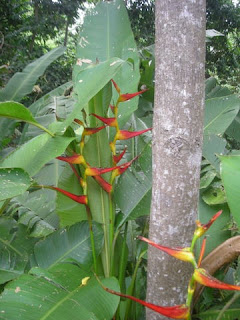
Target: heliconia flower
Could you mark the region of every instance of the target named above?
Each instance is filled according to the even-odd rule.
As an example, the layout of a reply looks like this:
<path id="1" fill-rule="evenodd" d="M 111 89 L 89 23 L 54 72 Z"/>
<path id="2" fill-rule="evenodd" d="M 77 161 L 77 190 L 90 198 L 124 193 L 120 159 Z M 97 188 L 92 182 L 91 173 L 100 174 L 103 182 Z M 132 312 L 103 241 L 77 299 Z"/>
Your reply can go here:
<path id="1" fill-rule="evenodd" d="M 91 167 L 87 167 L 85 170 L 85 175 L 88 176 L 95 176 L 100 175 L 105 173 L 110 172 L 116 169 L 118 167 L 104 168 L 99 168 Z"/>
<path id="2" fill-rule="evenodd" d="M 129 299 L 138 303 L 158 313 L 170 318 L 175 319 L 188 319 L 190 314 L 190 309 L 185 305 L 178 305 L 170 307 L 161 306 L 144 301 L 137 298 L 133 296 L 123 294 L 110 289 L 105 287 L 103 287 L 106 291 L 112 294 L 125 298 Z"/>
<path id="3" fill-rule="evenodd" d="M 117 92 L 120 94 L 120 89 L 116 83 L 112 78 L 111 80 Z"/>
<path id="4" fill-rule="evenodd" d="M 221 215 L 222 211 L 221 209 L 220 211 L 219 211 L 210 219 L 208 223 L 204 224 L 201 224 L 200 221 L 197 220 L 196 223 L 197 227 L 194 233 L 194 236 L 198 238 L 202 236 L 210 227 L 217 218 Z"/>
<path id="5" fill-rule="evenodd" d="M 90 135 L 94 134 L 98 132 L 104 128 L 106 127 L 104 126 L 100 126 L 102 127 L 92 128 L 84 128 L 84 130 L 82 134 L 82 136 Z"/>
<path id="6" fill-rule="evenodd" d="M 109 106 L 111 109 L 114 114 L 115 112 L 115 108 L 117 108 L 113 105 L 109 105 Z"/>
<path id="7" fill-rule="evenodd" d="M 95 175 L 97 176 L 93 176 L 93 177 L 98 183 L 107 193 L 111 193 L 113 189 L 112 185 L 109 183 L 99 175 Z"/>
<path id="8" fill-rule="evenodd" d="M 235 290 L 240 291 L 240 286 L 228 284 L 220 281 L 209 274 L 205 269 L 201 268 L 196 268 L 194 272 L 193 277 L 195 280 L 196 281 L 202 285 L 209 287 L 218 289 L 231 290 Z"/>
<path id="9" fill-rule="evenodd" d="M 113 170 L 111 178 L 112 183 L 114 179 L 118 176 L 124 173 L 131 165 L 139 156 L 137 156 L 130 161 L 123 164 L 119 166 L 115 167 L 115 170 Z"/>
<path id="10" fill-rule="evenodd" d="M 200 267 L 203 257 L 205 251 L 206 243 L 206 237 L 205 237 L 202 242 L 201 248 L 199 256 L 198 265 L 198 267 Z"/>
<path id="11" fill-rule="evenodd" d="M 148 131 L 152 130 L 152 128 L 150 128 L 143 130 L 139 131 L 135 131 L 119 130 L 116 134 L 115 139 L 118 140 L 125 140 L 135 137 L 144 133 Z"/>
<path id="12" fill-rule="evenodd" d="M 85 164 L 85 160 L 83 156 L 78 154 L 74 154 L 73 156 L 62 157 L 62 156 L 57 157 L 57 159 L 63 161 L 67 162 L 71 164 Z"/>
<path id="13" fill-rule="evenodd" d="M 142 90 L 138 92 L 134 93 L 121 94 L 119 97 L 118 101 L 120 102 L 124 102 L 133 98 L 136 96 L 137 96 L 147 91 L 147 89 L 143 90 Z"/>
<path id="14" fill-rule="evenodd" d="M 90 114 L 94 116 L 107 125 L 113 127 L 117 127 L 118 124 L 116 118 L 112 117 L 114 118 L 105 118 L 93 113 L 92 114 Z"/>
<path id="15" fill-rule="evenodd" d="M 88 199 L 86 195 L 76 195 L 71 193 L 67 191 L 57 187 L 52 187 L 53 186 L 49 187 L 49 188 L 57 191 L 63 194 L 69 198 L 73 199 L 72 200 L 81 204 L 87 205 L 88 203 Z"/>
<path id="16" fill-rule="evenodd" d="M 126 147 L 119 155 L 113 155 L 113 160 L 116 165 L 120 160 L 121 160 L 125 153 L 127 149 Z"/>
<path id="17" fill-rule="evenodd" d="M 160 250 L 165 252 L 170 255 L 180 260 L 192 263 L 195 267 L 197 265 L 195 259 L 194 255 L 190 250 L 190 248 L 171 248 L 159 245 L 152 241 L 144 237 L 140 236 L 139 235 L 139 239 L 144 241 Z"/>
<path id="18" fill-rule="evenodd" d="M 82 121 L 78 119 L 74 119 L 74 123 L 75 122 L 82 126 L 85 126 L 83 122 Z"/>

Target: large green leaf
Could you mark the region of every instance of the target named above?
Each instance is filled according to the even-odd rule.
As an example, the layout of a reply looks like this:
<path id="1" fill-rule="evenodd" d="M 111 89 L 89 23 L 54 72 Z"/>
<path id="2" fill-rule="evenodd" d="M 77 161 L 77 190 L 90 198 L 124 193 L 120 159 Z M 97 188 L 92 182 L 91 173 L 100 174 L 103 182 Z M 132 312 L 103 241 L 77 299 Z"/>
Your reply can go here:
<path id="1" fill-rule="evenodd" d="M 49 65 L 60 56 L 63 54 L 66 49 L 65 47 L 60 47 L 52 50 L 43 56 L 28 65 L 22 72 L 18 72 L 10 79 L 5 88 L 0 91 L 0 101 L 10 101 L 8 100 L 20 101 L 23 97 L 31 92 L 37 80 L 44 72 Z"/>
<path id="2" fill-rule="evenodd" d="M 141 216 L 148 215 L 149 213 L 151 197 L 152 180 L 151 177 L 151 146 L 147 145 L 144 151 L 141 155 L 139 159 L 139 163 L 141 168 L 141 172 L 127 170 L 124 174 L 119 180 L 117 185 L 115 194 L 116 202 L 119 207 L 124 215 L 121 222 Z"/>
<path id="3" fill-rule="evenodd" d="M 31 184 L 31 179 L 27 173 L 22 169 L 18 168 L 0 168 L 0 201 L 14 197 L 19 195 L 23 193 L 28 189 Z"/>
<path id="4" fill-rule="evenodd" d="M 30 237 L 44 237 L 55 231 L 58 226 L 58 218 L 54 211 L 55 207 L 55 200 L 56 192 L 52 190 L 46 189 L 40 189 L 30 193 L 26 192 L 23 195 L 13 199 L 11 203 L 15 205 L 17 209 L 19 220 L 18 218 L 18 223 L 22 224 L 28 227 Z"/>
<path id="5" fill-rule="evenodd" d="M 22 121 L 26 122 L 35 126 L 47 132 L 51 135 L 53 135 L 49 131 L 35 120 L 30 111 L 21 104 L 16 102 L 10 101 L 6 101 L 8 102 L 1 102 L 0 105 L 0 117 L 5 117 Z"/>
<path id="6" fill-rule="evenodd" d="M 17 224 L 15 220 L 11 218 L 1 217 L 0 220 L 0 284 L 4 283 L 18 277 L 23 274 L 26 268 L 29 259 L 29 255 L 33 250 L 33 246 L 36 240 L 28 238 L 27 232 L 27 228 L 23 226 Z"/>
<path id="7" fill-rule="evenodd" d="M 116 57 L 120 58 L 125 61 L 129 60 L 131 63 L 124 64 L 120 70 L 114 75 L 114 79 L 118 84 L 121 89 L 122 93 L 133 92 L 138 91 L 138 83 L 140 78 L 139 69 L 139 61 L 138 52 L 132 31 L 124 1 L 120 0 L 109 2 L 99 2 L 85 17 L 77 47 L 77 51 L 78 65 L 75 66 L 74 71 L 74 78 L 79 70 L 86 68 L 86 66 L 91 65 L 89 62 L 96 63 L 97 60 L 101 62 L 106 61 L 111 58 Z M 138 98 L 135 98 L 127 102 L 123 103 L 122 102 L 119 111 L 119 118 L 120 126 L 125 123 L 132 113 L 137 109 L 138 103 Z M 116 91 L 114 88 L 114 100 L 116 103 Z"/>
<path id="8" fill-rule="evenodd" d="M 88 265 L 92 263 L 92 254 L 91 245 L 88 222 L 85 221 L 74 225 L 69 228 L 61 229 L 50 235 L 44 240 L 38 242 L 34 249 L 36 262 L 39 267 L 46 268 L 50 268 L 61 262 L 73 259 L 82 264 Z M 103 242 L 103 238 L 102 229 L 98 224 L 94 224 L 93 229 L 95 244 L 96 254 L 99 254 L 102 247 Z"/>
<path id="9" fill-rule="evenodd" d="M 205 112 L 204 119 L 204 134 L 207 135 L 215 134 L 216 135 L 223 134 L 232 122 L 236 116 L 239 110 L 240 104 L 240 100 L 237 95 L 230 95 L 228 96 L 215 98 L 206 100 Z"/>
<path id="10" fill-rule="evenodd" d="M 35 175 L 46 163 L 63 153 L 68 145 L 75 138 L 64 137 L 58 136 L 52 137 L 47 134 L 42 134 L 33 139 L 21 146 L 7 157 L 3 161 L 0 165 L 3 167 L 19 167 L 23 169 L 31 176 Z"/>
<path id="11" fill-rule="evenodd" d="M 226 147 L 227 141 L 223 138 L 216 135 L 205 135 L 204 137 L 203 144 L 203 148 L 202 152 L 204 157 L 213 167 L 214 168 L 219 172 L 220 168 L 220 161 L 216 154 L 224 154 L 226 151 Z"/>
<path id="12" fill-rule="evenodd" d="M 25 275 L 7 285 L 3 293 L 0 301 L 1 319 L 12 320 L 46 320 L 56 319 L 61 320 L 71 319 L 74 320 L 111 320 L 117 308 L 119 302 L 119 298 L 104 291 L 94 276 L 89 272 L 82 270 L 78 266 L 69 264 L 60 264 L 53 268 L 47 273 L 43 270 L 34 269 L 31 271 L 32 275 Z M 115 278 L 102 279 L 102 284 L 119 292 L 119 285 Z M 82 280 L 87 277 L 90 277 L 86 284 L 82 286 Z"/>
<path id="13" fill-rule="evenodd" d="M 221 165 L 220 170 L 223 183 L 227 199 L 228 204 L 230 208 L 232 214 L 239 228 L 240 228 L 240 214 L 239 216 L 240 208 L 240 158 L 239 154 L 234 156 L 219 156 L 221 161 Z"/>
<path id="14" fill-rule="evenodd" d="M 228 128 L 226 132 L 227 135 L 232 138 L 238 141 L 239 143 L 240 141 L 240 113 L 238 113 L 238 114 L 235 118 L 234 120 Z"/>
<path id="15" fill-rule="evenodd" d="M 205 95 L 206 99 L 209 99 L 218 97 L 227 96 L 231 94 L 231 92 L 227 87 L 223 87 L 219 85 L 218 84 L 216 79 L 212 77 L 209 77 L 205 82 Z"/>

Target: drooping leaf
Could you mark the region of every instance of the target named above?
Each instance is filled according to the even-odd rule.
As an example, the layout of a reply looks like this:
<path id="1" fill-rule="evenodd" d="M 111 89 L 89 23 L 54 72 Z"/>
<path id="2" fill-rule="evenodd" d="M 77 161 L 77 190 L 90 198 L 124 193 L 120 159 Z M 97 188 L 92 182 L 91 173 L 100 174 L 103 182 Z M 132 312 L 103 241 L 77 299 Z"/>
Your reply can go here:
<path id="1" fill-rule="evenodd" d="M 26 122 L 35 126 L 51 134 L 48 130 L 36 121 L 29 110 L 21 104 L 16 102 L 10 101 L 6 101 L 8 102 L 1 102 L 0 105 L 0 117 L 4 117 L 18 120 Z"/>
<path id="2" fill-rule="evenodd" d="M 239 227 L 240 227 L 240 217 L 239 213 L 240 203 L 240 156 L 238 155 L 234 155 L 232 156 L 220 156 L 221 164 L 221 170 L 220 170 L 223 183 L 225 192 L 226 193 L 227 201 L 234 219 Z"/>
<path id="3" fill-rule="evenodd" d="M 63 54 L 66 49 L 65 47 L 59 47 L 52 50 L 43 56 L 26 66 L 22 72 L 18 72 L 10 79 L 5 88 L 0 91 L 0 101 L 8 101 L 12 100 L 16 101 L 20 101 L 23 97 L 31 92 L 37 80 L 44 72 L 49 65 L 60 56 Z"/>
<path id="4" fill-rule="evenodd" d="M 207 171 L 201 178 L 200 181 L 200 189 L 207 188 L 213 180 L 214 179 L 216 175 L 216 171 L 212 170 Z"/>
<path id="5" fill-rule="evenodd" d="M 213 182 L 210 186 L 202 195 L 202 199 L 209 205 L 215 205 L 222 204 L 226 203 L 226 197 L 223 186 L 220 180 L 216 182 Z"/>
<path id="6" fill-rule="evenodd" d="M 91 272 L 82 269 L 75 265 L 69 264 L 61 264 L 56 266 L 49 271 L 32 269 L 31 274 L 22 276 L 18 279 L 8 284 L 5 289 L 1 297 L 0 302 L 1 317 L 4 319 L 19 320 L 32 320 L 34 315 L 34 320 L 48 320 L 55 319 L 64 320 L 68 319 L 95 320 L 111 320 L 117 308 L 119 302 L 119 298 L 108 293 L 103 290 Z M 102 279 L 103 284 L 119 291 L 118 281 L 114 278 Z"/>
<path id="7" fill-rule="evenodd" d="M 69 228 L 62 229 L 57 231 L 50 235 L 45 239 L 38 242 L 34 248 L 35 258 L 38 266 L 44 268 L 50 268 L 61 262 L 74 259 L 81 264 L 87 265 L 91 265 L 92 261 L 92 256 L 90 236 L 88 223 L 85 221 L 74 225 Z M 102 228 L 98 225 L 94 223 L 93 229 L 95 244 L 96 254 L 99 254 L 102 247 L 103 241 Z"/>
<path id="8" fill-rule="evenodd" d="M 27 172 L 20 168 L 0 168 L 0 201 L 14 197 L 24 193 L 30 186 L 31 184 L 31 179 L 28 174 Z"/>
<path id="9" fill-rule="evenodd" d="M 62 137 L 58 136 L 52 137 L 47 134 L 42 134 L 33 139 L 21 146 L 12 153 L 0 163 L 1 167 L 18 167 L 23 169 L 31 176 L 35 175 L 46 163 L 63 153 L 68 145 L 75 138 Z"/>

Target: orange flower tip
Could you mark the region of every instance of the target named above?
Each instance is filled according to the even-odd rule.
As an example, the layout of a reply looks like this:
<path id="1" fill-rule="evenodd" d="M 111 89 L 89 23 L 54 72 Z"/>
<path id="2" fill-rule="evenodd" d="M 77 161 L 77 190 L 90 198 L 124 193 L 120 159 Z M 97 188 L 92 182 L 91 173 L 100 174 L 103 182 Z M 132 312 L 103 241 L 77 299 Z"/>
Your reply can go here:
<path id="1" fill-rule="evenodd" d="M 117 122 L 116 118 L 112 117 L 114 118 L 105 118 L 93 113 L 89 115 L 92 115 L 107 125 L 112 127 L 116 127 L 117 126 Z"/>
<path id="2" fill-rule="evenodd" d="M 121 94 L 119 98 L 119 102 L 124 102 L 129 100 L 147 91 L 149 89 L 144 89 L 146 90 L 142 90 L 138 92 L 134 93 Z"/>
<path id="3" fill-rule="evenodd" d="M 110 172 L 116 169 L 118 167 L 104 168 L 99 168 L 89 167 L 85 169 L 85 175 L 88 176 L 95 176 L 100 175 L 105 173 Z"/>
<path id="4" fill-rule="evenodd" d="M 94 134 L 98 132 L 104 128 L 106 127 L 104 126 L 100 126 L 102 127 L 92 128 L 84 128 L 83 135 L 90 135 Z"/>
<path id="5" fill-rule="evenodd" d="M 88 203 L 88 199 L 86 195 L 76 195 L 69 192 L 60 188 L 56 187 L 51 187 L 51 189 L 55 190 L 63 194 L 74 201 L 79 203 L 82 204 L 87 205 Z"/>
<path id="6" fill-rule="evenodd" d="M 84 126 L 84 124 L 81 120 L 77 119 L 74 119 L 74 122 L 78 123 L 79 125 Z"/>
<path id="7" fill-rule="evenodd" d="M 113 189 L 112 185 L 105 180 L 99 175 L 95 175 L 97 176 L 94 176 L 94 178 L 98 183 L 107 193 L 111 193 Z"/>
<path id="8" fill-rule="evenodd" d="M 117 92 L 120 94 L 120 88 L 119 87 L 113 79 L 111 79 L 112 82 Z"/>
<path id="9" fill-rule="evenodd" d="M 183 261 L 192 263 L 195 267 L 196 263 L 195 260 L 194 255 L 191 251 L 189 247 L 185 248 L 171 248 L 159 245 L 152 241 L 144 237 L 139 236 L 138 238 L 143 241 L 144 241 L 162 251 L 163 251 L 171 256 Z"/>
<path id="10" fill-rule="evenodd" d="M 166 306 L 160 306 L 155 304 L 149 303 L 143 300 L 137 298 L 133 296 L 123 294 L 107 288 L 103 287 L 106 291 L 112 294 L 125 298 L 129 299 L 138 303 L 160 314 L 168 317 L 174 319 L 188 319 L 188 318 L 190 314 L 190 310 L 186 305 Z"/>
<path id="11" fill-rule="evenodd" d="M 150 128 L 143 130 L 139 131 L 135 131 L 119 130 L 116 135 L 116 140 L 126 140 L 140 135 L 148 131 L 152 130 L 152 128 Z"/>
<path id="12" fill-rule="evenodd" d="M 67 162 L 71 164 L 83 164 L 85 161 L 83 156 L 81 155 L 75 154 L 75 155 L 67 157 L 63 157 L 61 156 L 57 157 L 57 159 L 63 161 Z"/>
<path id="13" fill-rule="evenodd" d="M 228 284 L 220 281 L 209 274 L 205 269 L 201 268 L 196 268 L 198 269 L 195 269 L 193 276 L 195 280 L 196 281 L 202 285 L 213 288 L 227 290 L 235 290 L 240 291 L 240 286 Z"/>
<path id="14" fill-rule="evenodd" d="M 194 233 L 197 237 L 201 237 L 211 226 L 216 219 L 221 215 L 222 211 L 221 209 L 220 211 L 219 211 L 210 219 L 208 223 L 204 224 L 202 224 L 197 220 L 196 222 L 197 228 Z"/>
<path id="15" fill-rule="evenodd" d="M 124 155 L 127 149 L 128 148 L 124 148 L 123 152 L 122 152 L 118 155 L 113 155 L 113 160 L 116 165 L 119 161 L 120 163 L 120 161 Z"/>
<path id="16" fill-rule="evenodd" d="M 205 236 L 202 242 L 201 248 L 199 256 L 198 265 L 199 268 L 200 266 L 204 255 L 206 244 L 206 238 Z"/>
<path id="17" fill-rule="evenodd" d="M 109 105 L 109 106 L 114 114 L 115 111 L 115 106 L 113 105 Z"/>

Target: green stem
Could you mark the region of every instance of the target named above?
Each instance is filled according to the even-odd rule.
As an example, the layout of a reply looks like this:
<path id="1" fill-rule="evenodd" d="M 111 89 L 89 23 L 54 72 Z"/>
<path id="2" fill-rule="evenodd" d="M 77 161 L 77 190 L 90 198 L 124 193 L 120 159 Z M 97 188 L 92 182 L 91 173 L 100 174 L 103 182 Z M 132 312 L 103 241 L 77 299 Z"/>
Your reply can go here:
<path id="1" fill-rule="evenodd" d="M 86 208 L 88 220 L 90 234 L 90 238 L 91 242 L 92 252 L 94 267 L 94 271 L 97 275 L 98 274 L 97 265 L 97 260 L 95 247 L 94 236 L 92 226 L 92 217 L 91 213 L 90 208 L 87 204 L 86 207 Z"/>
<path id="2" fill-rule="evenodd" d="M 120 262 L 119 273 L 119 283 L 121 291 L 121 293 L 123 288 L 123 284 L 125 273 L 125 267 L 126 269 L 125 261 L 124 256 L 125 258 L 126 250 L 126 242 L 127 236 L 128 222 L 126 222 L 124 230 L 124 236 L 122 246 Z"/>
<path id="3" fill-rule="evenodd" d="M 133 294 L 134 289 L 135 285 L 136 277 L 139 266 L 141 262 L 142 258 L 146 252 L 146 250 L 144 250 L 139 256 L 135 267 L 131 282 L 129 287 L 127 291 L 127 294 L 132 296 Z M 132 300 L 128 300 L 127 303 L 125 315 L 124 319 L 127 320 L 130 318 L 128 316 L 129 314 L 132 302 Z"/>
<path id="4" fill-rule="evenodd" d="M 114 225 L 115 219 L 113 209 L 113 204 L 112 193 L 109 193 L 109 240 L 110 244 L 109 247 L 112 260 L 114 255 L 111 254 L 112 252 L 113 243 L 114 239 Z M 111 265 L 113 265 L 113 261 L 111 261 Z"/>
<path id="5" fill-rule="evenodd" d="M 55 137 L 55 135 L 50 131 L 46 128 L 39 124 L 40 123 L 28 122 L 33 125 L 34 125 L 39 128 L 41 129 L 50 135 L 50 136 Z"/>

